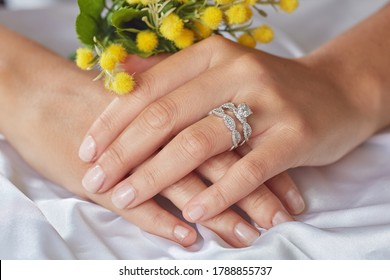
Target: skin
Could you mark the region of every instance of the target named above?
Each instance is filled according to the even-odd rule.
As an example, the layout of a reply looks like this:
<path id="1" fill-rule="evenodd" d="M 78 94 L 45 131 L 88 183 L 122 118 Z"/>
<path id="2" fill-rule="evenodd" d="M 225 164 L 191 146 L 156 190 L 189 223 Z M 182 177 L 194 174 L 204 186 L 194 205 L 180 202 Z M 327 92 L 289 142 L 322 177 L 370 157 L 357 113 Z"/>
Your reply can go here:
<path id="1" fill-rule="evenodd" d="M 93 165 L 78 160 L 78 147 L 88 128 L 114 97 L 105 91 L 101 83 L 91 81 L 96 74 L 79 70 L 73 63 L 62 58 L 42 47 L 0 26 L 0 108 L 0 131 L 29 164 L 46 177 L 80 196 L 115 212 L 144 230 L 186 246 L 193 244 L 197 239 L 196 231 L 189 225 L 159 206 L 153 198 L 146 201 L 131 209 L 118 209 L 111 201 L 111 191 L 99 194 L 93 194 L 84 190 L 80 183 L 83 175 Z M 271 227 L 274 212 L 284 211 L 286 220 L 292 220 L 290 214 L 297 214 L 303 210 L 303 201 L 296 210 L 286 199 L 293 194 L 300 197 L 298 189 L 285 172 L 268 181 L 265 185 L 240 201 L 238 205 L 251 216 L 256 217 L 255 222 L 266 227 Z M 174 182 L 160 194 L 173 202 L 181 210 L 187 202 L 207 188 L 200 178 L 206 177 L 211 180 L 215 180 L 227 171 L 232 161 L 239 160 L 240 154 L 230 152 L 227 156 L 206 162 L 199 171 L 202 177 L 195 173 L 190 173 Z M 247 247 L 259 237 L 258 231 L 245 219 L 230 208 L 219 215 L 202 223 L 234 247 Z M 134 57 L 129 57 L 124 68 L 131 73 L 141 73 L 167 57 L 160 57 L 144 60 Z M 136 172 L 152 160 L 148 159 L 131 169 Z M 278 206 L 269 209 L 270 204 Z M 269 199 L 264 200 L 264 192 Z"/>
<path id="2" fill-rule="evenodd" d="M 389 47 L 390 5 L 386 5 L 382 10 L 311 54 L 298 59 L 285 59 L 240 46 L 218 36 L 211 37 L 170 57 L 138 76 L 138 85 L 133 94 L 122 98 L 116 98 L 96 120 L 86 134 L 96 142 L 91 162 L 103 172 L 102 179 L 97 184 L 90 181 L 88 175 L 83 180 L 84 187 L 90 191 L 98 193 L 113 191 L 113 202 L 117 199 L 117 194 L 124 191 L 132 193 L 125 207 L 132 208 L 155 195 L 194 170 L 204 171 L 202 164 L 216 157 L 225 157 L 231 145 L 230 133 L 219 117 L 207 116 L 208 112 L 226 102 L 247 103 L 254 113 L 248 120 L 254 131 L 245 148 L 244 157 L 232 159 L 228 168 L 215 177 L 206 175 L 214 184 L 195 196 L 184 205 L 183 215 L 188 221 L 195 222 L 204 221 L 213 217 L 255 191 L 263 188 L 263 183 L 278 174 L 294 167 L 326 165 L 335 162 L 376 132 L 390 124 L 390 81 L 387 76 L 390 64 Z M 142 162 L 162 147 L 153 158 L 129 176 L 124 176 L 132 167 Z M 268 193 L 263 193 L 266 202 Z M 268 209 L 274 209 L 271 202 Z"/>

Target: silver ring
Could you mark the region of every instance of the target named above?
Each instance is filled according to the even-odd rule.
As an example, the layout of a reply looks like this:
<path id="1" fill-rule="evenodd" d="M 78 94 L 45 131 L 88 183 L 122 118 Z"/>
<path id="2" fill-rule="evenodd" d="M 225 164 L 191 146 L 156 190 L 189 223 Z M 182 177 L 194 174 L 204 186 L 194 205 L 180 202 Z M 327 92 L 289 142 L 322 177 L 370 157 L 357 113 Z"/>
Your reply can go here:
<path id="1" fill-rule="evenodd" d="M 240 104 L 236 107 L 233 103 L 229 102 L 222 105 L 221 108 L 228 109 L 232 111 L 237 119 L 239 120 L 242 126 L 243 131 L 244 139 L 239 145 L 243 145 L 246 141 L 247 143 L 252 133 L 252 129 L 248 122 L 247 121 L 247 117 L 249 117 L 253 113 L 249 106 L 247 104 L 243 103 Z"/>
<path id="2" fill-rule="evenodd" d="M 237 131 L 236 126 L 236 124 L 233 118 L 225 113 L 225 111 L 220 107 L 216 108 L 209 112 L 209 115 L 214 115 L 219 117 L 223 119 L 224 123 L 229 130 L 231 131 L 232 135 L 232 146 L 230 149 L 230 151 L 238 147 L 241 140 L 241 134 Z"/>

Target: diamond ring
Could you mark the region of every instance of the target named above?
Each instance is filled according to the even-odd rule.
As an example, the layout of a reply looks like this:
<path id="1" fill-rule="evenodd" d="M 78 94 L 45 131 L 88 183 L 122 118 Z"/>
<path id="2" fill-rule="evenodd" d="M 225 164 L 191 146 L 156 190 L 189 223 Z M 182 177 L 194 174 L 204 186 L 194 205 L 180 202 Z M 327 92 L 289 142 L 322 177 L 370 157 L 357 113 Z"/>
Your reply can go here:
<path id="1" fill-rule="evenodd" d="M 229 102 L 220 106 L 220 107 L 216 108 L 209 112 L 209 115 L 214 115 L 219 117 L 223 119 L 226 126 L 232 133 L 232 142 L 233 144 L 230 150 L 234 149 L 248 141 L 252 133 L 252 127 L 248 124 L 247 119 L 253 112 L 251 110 L 248 105 L 244 103 L 240 104 L 236 107 L 233 103 Z M 224 109 L 232 111 L 235 118 L 238 119 L 241 124 L 243 132 L 244 138 L 241 142 L 242 137 L 240 133 L 237 129 L 236 121 L 231 116 L 226 113 Z"/>

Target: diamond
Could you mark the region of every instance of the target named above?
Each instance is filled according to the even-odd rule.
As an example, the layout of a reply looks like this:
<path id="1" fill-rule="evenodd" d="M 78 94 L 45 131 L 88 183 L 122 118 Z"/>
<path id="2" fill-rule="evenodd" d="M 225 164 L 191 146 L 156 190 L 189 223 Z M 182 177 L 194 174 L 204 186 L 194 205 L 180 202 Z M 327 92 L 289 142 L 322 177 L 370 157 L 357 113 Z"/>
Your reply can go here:
<path id="1" fill-rule="evenodd" d="M 236 130 L 236 126 L 235 122 L 233 118 L 225 114 L 223 117 L 224 122 L 226 126 L 227 126 L 230 131 L 232 131 Z"/>
<path id="2" fill-rule="evenodd" d="M 237 110 L 237 114 L 245 118 L 246 118 L 252 114 L 253 113 L 247 104 L 243 103 L 241 104 L 239 104 Z"/>
<path id="3" fill-rule="evenodd" d="M 233 147 L 232 146 L 233 150 L 235 147 L 236 149 L 241 139 L 241 137 L 240 133 L 236 130 L 235 129 L 232 133 L 232 137 Z"/>

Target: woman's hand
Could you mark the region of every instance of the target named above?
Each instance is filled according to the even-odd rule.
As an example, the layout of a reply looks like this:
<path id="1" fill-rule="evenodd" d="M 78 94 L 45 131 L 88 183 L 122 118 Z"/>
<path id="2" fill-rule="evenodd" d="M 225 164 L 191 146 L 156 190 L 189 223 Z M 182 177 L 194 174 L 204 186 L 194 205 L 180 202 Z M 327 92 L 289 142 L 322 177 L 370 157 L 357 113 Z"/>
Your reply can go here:
<path id="1" fill-rule="evenodd" d="M 231 133 L 220 118 L 207 115 L 209 111 L 227 102 L 247 103 L 255 114 L 247 119 L 254 130 L 246 148 L 248 154 L 241 159 L 232 160 L 227 171 L 220 178 L 215 178 L 212 186 L 191 200 L 185 208 L 184 216 L 192 222 L 210 218 L 247 196 L 268 180 L 289 168 L 297 166 L 325 164 L 336 160 L 366 137 L 367 131 L 354 126 L 356 120 L 363 119 L 353 102 L 329 76 L 300 62 L 280 58 L 245 48 L 219 37 L 213 37 L 168 58 L 151 69 L 138 76 L 138 87 L 132 95 L 114 100 L 89 131 L 87 138 L 89 142 L 89 159 L 95 159 L 94 170 L 98 169 L 99 180 L 91 180 L 91 171 L 84 177 L 83 184 L 89 191 L 102 193 L 114 186 L 113 201 L 117 199 L 116 194 L 126 192 L 128 196 L 127 203 L 122 203 L 120 207 L 133 207 L 158 193 L 165 188 L 194 170 L 206 171 L 201 167 L 204 162 L 216 161 L 214 157 L 228 157 L 231 152 L 226 152 L 232 146 Z M 149 162 L 118 184 L 119 180 L 163 145 L 162 150 Z M 350 133 L 355 133 L 356 137 L 348 141 Z M 342 135 L 347 141 L 339 141 Z"/>
<path id="2" fill-rule="evenodd" d="M 113 98 L 97 83 L 92 83 L 89 75 L 76 69 L 72 63 L 57 56 L 37 45 L 5 29 L 0 26 L 0 45 L 3 51 L 0 55 L 1 66 L 0 71 L 0 131 L 5 134 L 8 140 L 30 165 L 50 179 L 82 197 L 86 197 L 108 209 L 112 210 L 144 230 L 186 246 L 190 245 L 196 241 L 196 230 L 163 208 L 153 198 L 132 209 L 119 209 L 111 203 L 111 192 L 100 194 L 85 193 L 80 184 L 82 175 L 91 165 L 79 162 L 76 152 L 82 137 L 86 130 Z M 232 246 L 239 247 L 248 246 L 258 238 L 259 232 L 249 223 L 234 211 L 229 209 L 214 218 L 201 223 L 212 230 Z M 193 172 L 163 191 L 162 195 L 173 202 L 180 209 L 195 195 L 206 189 L 206 185 Z M 272 181 L 266 191 L 273 197 L 281 197 L 282 201 L 296 192 L 295 186 L 285 174 L 278 179 L 284 182 L 285 188 L 276 188 Z M 129 72 L 135 71 L 139 73 L 158 62 L 162 57 L 144 60 L 131 56 L 125 66 Z M 222 161 L 212 167 L 212 161 L 204 175 L 213 181 L 230 163 Z M 253 206 L 248 211 L 261 213 L 263 204 L 254 197 L 246 199 L 246 204 Z M 39 65 L 41 71 L 30 71 Z M 268 219 L 268 215 L 262 215 L 261 219 Z M 21 52 L 20 47 L 29 52 Z M 284 209 L 283 205 L 279 202 L 280 208 Z M 290 204 L 285 204 L 288 210 Z M 24 114 L 20 119 L 20 112 Z M 24 81 L 21 85 L 20 80 Z"/>

